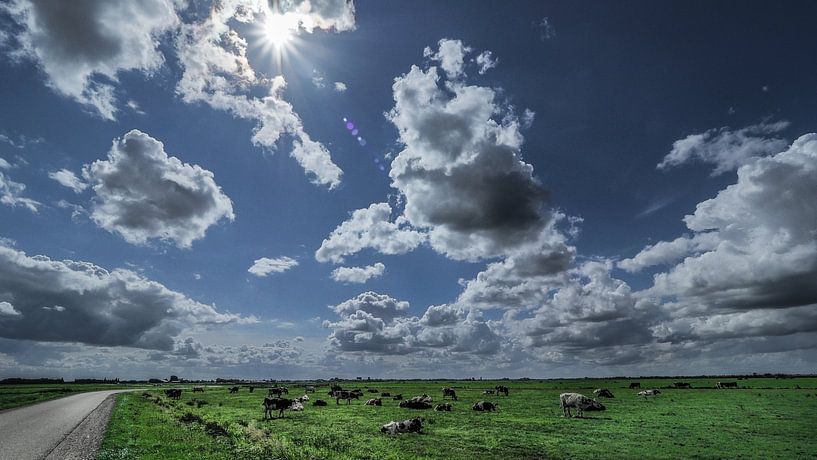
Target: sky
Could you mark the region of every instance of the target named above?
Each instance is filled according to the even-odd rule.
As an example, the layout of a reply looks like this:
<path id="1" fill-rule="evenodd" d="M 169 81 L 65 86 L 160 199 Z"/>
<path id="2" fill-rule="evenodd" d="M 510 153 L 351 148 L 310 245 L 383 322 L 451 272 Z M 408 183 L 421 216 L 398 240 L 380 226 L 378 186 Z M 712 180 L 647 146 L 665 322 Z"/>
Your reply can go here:
<path id="1" fill-rule="evenodd" d="M 70 2 L 10 0 L 0 6 L 0 376 L 53 377 L 318 378 L 366 376 L 390 378 L 550 377 L 815 371 L 817 338 L 817 43 L 810 19 L 817 11 L 813 1 L 768 5 L 727 2 L 506 2 L 406 1 L 290 0 L 85 0 Z"/>

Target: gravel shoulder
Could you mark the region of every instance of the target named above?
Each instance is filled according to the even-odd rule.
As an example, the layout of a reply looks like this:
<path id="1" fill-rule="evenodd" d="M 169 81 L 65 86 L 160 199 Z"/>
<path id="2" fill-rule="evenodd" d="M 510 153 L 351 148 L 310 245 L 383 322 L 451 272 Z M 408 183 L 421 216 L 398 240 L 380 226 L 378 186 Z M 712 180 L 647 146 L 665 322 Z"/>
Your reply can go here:
<path id="1" fill-rule="evenodd" d="M 46 456 L 46 460 L 90 460 L 94 459 L 104 437 L 116 400 L 116 394 L 110 395 L 95 409 Z"/>

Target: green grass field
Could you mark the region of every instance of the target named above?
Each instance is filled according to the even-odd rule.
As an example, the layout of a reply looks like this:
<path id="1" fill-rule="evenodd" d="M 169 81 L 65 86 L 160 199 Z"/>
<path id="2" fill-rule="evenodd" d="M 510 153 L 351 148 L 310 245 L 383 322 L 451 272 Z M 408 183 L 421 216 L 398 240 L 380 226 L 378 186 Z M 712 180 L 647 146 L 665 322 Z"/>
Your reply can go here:
<path id="1" fill-rule="evenodd" d="M 343 388 L 372 388 L 409 397 L 428 392 L 438 403 L 443 385 L 456 387 L 459 399 L 450 413 L 401 409 L 389 398 L 382 407 L 363 406 L 363 400 L 337 406 L 326 394 L 328 388 L 320 386 L 302 412 L 287 412 L 284 419 L 263 420 L 263 387 L 250 394 L 243 386 L 238 394 L 229 395 L 226 387 L 208 387 L 204 394 L 184 391 L 180 401 L 168 401 L 159 389 L 120 395 L 98 460 L 142 458 L 149 459 L 185 458 L 197 459 L 428 458 L 463 459 L 580 458 L 817 458 L 817 378 L 758 379 L 739 380 L 740 390 L 691 389 L 687 390 L 666 389 L 656 398 L 645 399 L 627 388 L 628 380 L 501 381 L 511 388 L 510 396 L 482 396 L 482 390 L 501 382 L 476 381 L 342 382 Z M 564 419 L 558 403 L 558 393 L 572 390 L 589 395 L 596 387 L 610 387 L 616 398 L 603 400 L 608 411 L 586 413 L 587 418 Z M 389 436 L 379 433 L 381 424 L 416 416 L 425 418 L 423 433 Z M 499 412 L 481 413 L 470 410 L 473 403 L 484 399 L 499 403 Z M 670 386 L 672 379 L 660 380 L 639 380 L 644 388 Z M 714 387 L 715 379 L 688 380 L 695 388 Z M 316 397 L 330 401 L 329 407 L 311 406 Z M 304 393 L 290 384 L 290 398 Z M 207 402 L 199 407 L 193 398 Z"/>
<path id="2" fill-rule="evenodd" d="M 3 410 L 35 403 L 58 398 L 82 392 L 119 389 L 126 388 L 128 385 L 104 384 L 75 384 L 68 383 L 64 384 L 33 384 L 11 385 L 0 385 L 0 410 Z"/>

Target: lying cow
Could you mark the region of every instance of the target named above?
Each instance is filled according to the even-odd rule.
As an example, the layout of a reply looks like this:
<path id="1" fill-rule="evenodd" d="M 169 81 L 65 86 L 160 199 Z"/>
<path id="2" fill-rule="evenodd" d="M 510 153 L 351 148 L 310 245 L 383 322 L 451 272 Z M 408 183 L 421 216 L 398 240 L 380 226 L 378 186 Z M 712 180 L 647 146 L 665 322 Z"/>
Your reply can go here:
<path id="1" fill-rule="evenodd" d="M 403 433 L 419 433 L 422 429 L 422 418 L 415 418 L 397 422 L 393 421 L 382 426 L 380 430 L 383 433 L 393 435 Z"/>
<path id="2" fill-rule="evenodd" d="M 435 411 L 451 411 L 453 406 L 449 403 L 443 403 L 441 404 L 437 404 L 434 408 Z"/>
<path id="3" fill-rule="evenodd" d="M 640 382 L 631 382 L 629 386 L 629 389 L 634 389 L 638 388 L 640 389 L 641 387 Z"/>
<path id="4" fill-rule="evenodd" d="M 692 387 L 690 383 L 686 382 L 676 382 L 672 385 L 677 389 L 691 389 Z"/>
<path id="5" fill-rule="evenodd" d="M 503 393 L 506 396 L 510 395 L 509 394 L 509 387 L 503 385 L 499 385 L 495 387 L 495 389 L 497 394 Z"/>
<path id="6" fill-rule="evenodd" d="M 179 400 L 181 398 L 182 390 L 180 389 L 166 389 L 165 392 L 166 396 L 171 399 Z"/>
<path id="7" fill-rule="evenodd" d="M 424 397 L 418 396 L 400 402 L 398 407 L 402 408 L 415 409 L 428 409 L 432 408 L 431 403 L 426 401 Z"/>
<path id="8" fill-rule="evenodd" d="M 335 393 L 332 396 L 336 399 L 336 404 L 338 404 L 341 399 L 347 400 L 347 405 L 351 403 L 351 399 L 359 400 L 361 395 L 361 394 L 354 390 L 350 391 L 346 390 L 341 390 L 333 392 Z"/>
<path id="9" fill-rule="evenodd" d="M 391 397 L 391 394 L 388 392 L 383 392 L 382 394 L 381 392 L 381 397 Z"/>
<path id="10" fill-rule="evenodd" d="M 382 403 L 381 398 L 372 398 L 374 399 L 370 399 L 365 402 L 364 405 L 375 406 L 382 406 Z"/>
<path id="11" fill-rule="evenodd" d="M 302 402 L 296 400 L 294 401 L 293 401 L 289 408 L 289 410 L 294 411 L 303 411 L 304 409 Z"/>
<path id="12" fill-rule="evenodd" d="M 194 386 L 192 389 L 193 392 L 204 392 L 204 387 L 202 386 Z"/>
<path id="13" fill-rule="evenodd" d="M 495 394 L 496 391 L 493 389 L 485 389 L 482 394 L 487 395 L 491 394 Z"/>
<path id="14" fill-rule="evenodd" d="M 316 388 L 313 386 L 306 386 L 305 388 L 305 392 L 310 392 L 314 393 L 316 392 Z"/>
<path id="15" fill-rule="evenodd" d="M 402 394 L 397 394 L 392 397 L 393 400 L 398 401 L 403 400 L 403 398 Z"/>
<path id="16" fill-rule="evenodd" d="M 442 388 L 443 395 L 443 399 L 444 399 L 449 396 L 453 398 L 454 401 L 458 401 L 458 399 L 456 393 L 454 389 L 450 387 L 445 387 L 447 388 Z"/>
<path id="17" fill-rule="evenodd" d="M 606 410 L 605 406 L 598 402 L 579 393 L 562 393 L 559 398 L 560 400 L 560 406 L 563 410 L 564 416 L 569 417 L 573 417 L 569 409 L 574 407 L 577 411 L 577 417 L 583 417 L 583 411 L 602 411 Z"/>
<path id="18" fill-rule="evenodd" d="M 308 395 L 304 394 L 304 395 L 298 398 L 296 398 L 297 401 L 302 402 L 307 401 L 310 399 Z"/>
<path id="19" fill-rule="evenodd" d="M 272 412 L 276 410 L 279 411 L 279 417 L 283 417 L 283 411 L 292 407 L 293 401 L 289 399 L 283 398 L 266 396 L 262 404 L 265 411 L 264 415 L 264 419 L 272 419 Z"/>
<path id="20" fill-rule="evenodd" d="M 496 411 L 497 409 L 497 405 L 491 402 L 485 401 L 479 401 L 472 406 L 472 409 L 476 411 Z"/>
<path id="21" fill-rule="evenodd" d="M 644 396 L 645 398 L 648 396 L 655 396 L 661 393 L 660 390 L 656 389 L 651 389 L 647 390 L 639 391 L 638 395 L 640 396 Z"/>
<path id="22" fill-rule="evenodd" d="M 371 393 L 379 393 L 379 391 L 378 390 L 373 388 L 369 388 L 367 391 Z"/>
<path id="23" fill-rule="evenodd" d="M 737 382 L 717 382 L 716 387 L 716 388 L 720 389 L 731 388 L 738 388 L 738 386 Z"/>
<path id="24" fill-rule="evenodd" d="M 229 388 L 229 393 L 232 394 L 237 393 L 239 391 L 239 387 L 238 386 L 234 386 Z"/>
<path id="25" fill-rule="evenodd" d="M 319 399 L 318 399 L 313 402 L 313 406 L 327 406 L 327 402 L 323 400 Z"/>
<path id="26" fill-rule="evenodd" d="M 613 394 L 610 390 L 605 388 L 600 388 L 602 389 L 597 389 L 592 392 L 598 397 L 610 398 L 614 398 Z"/>

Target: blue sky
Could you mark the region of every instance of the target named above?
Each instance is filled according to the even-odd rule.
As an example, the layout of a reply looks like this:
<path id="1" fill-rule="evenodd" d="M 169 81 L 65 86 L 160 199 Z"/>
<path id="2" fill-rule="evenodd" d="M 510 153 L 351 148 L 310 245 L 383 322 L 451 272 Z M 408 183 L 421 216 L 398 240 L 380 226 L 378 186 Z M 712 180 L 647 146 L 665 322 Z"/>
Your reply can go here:
<path id="1" fill-rule="evenodd" d="M 81 2 L 70 6 L 15 0 L 0 9 L 0 271 L 0 376 L 37 375 L 148 377 L 171 371 L 193 377 L 350 376 L 547 376 L 812 370 L 817 316 L 817 258 L 814 161 L 815 47 L 809 19 L 816 6 L 803 2 L 779 7 L 722 3 L 606 3 L 476 2 L 464 8 L 461 2 L 217 1 Z"/>

